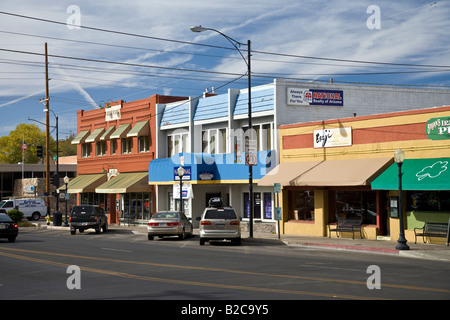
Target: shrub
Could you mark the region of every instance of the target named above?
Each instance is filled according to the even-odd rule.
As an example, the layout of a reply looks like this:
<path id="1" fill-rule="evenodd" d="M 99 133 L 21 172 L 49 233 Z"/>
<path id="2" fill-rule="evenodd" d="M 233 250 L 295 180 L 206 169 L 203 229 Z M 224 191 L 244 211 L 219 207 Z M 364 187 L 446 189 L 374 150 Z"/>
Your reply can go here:
<path id="1" fill-rule="evenodd" d="M 7 215 L 15 222 L 19 222 L 23 219 L 24 213 L 16 209 L 13 209 L 9 211 L 8 210 Z"/>

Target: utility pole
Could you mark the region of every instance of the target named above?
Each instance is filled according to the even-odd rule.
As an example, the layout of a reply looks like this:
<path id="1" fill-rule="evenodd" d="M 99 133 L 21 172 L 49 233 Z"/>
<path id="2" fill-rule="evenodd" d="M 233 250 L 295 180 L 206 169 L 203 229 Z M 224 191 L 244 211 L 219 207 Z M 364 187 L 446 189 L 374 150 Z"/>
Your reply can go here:
<path id="1" fill-rule="evenodd" d="M 48 62 L 47 43 L 45 43 L 45 63 L 46 97 L 46 192 L 47 196 L 46 198 L 47 212 L 47 216 L 50 216 L 49 196 L 50 194 L 50 155 L 49 150 L 50 146 L 50 142 L 49 119 L 49 89 L 48 66 Z"/>

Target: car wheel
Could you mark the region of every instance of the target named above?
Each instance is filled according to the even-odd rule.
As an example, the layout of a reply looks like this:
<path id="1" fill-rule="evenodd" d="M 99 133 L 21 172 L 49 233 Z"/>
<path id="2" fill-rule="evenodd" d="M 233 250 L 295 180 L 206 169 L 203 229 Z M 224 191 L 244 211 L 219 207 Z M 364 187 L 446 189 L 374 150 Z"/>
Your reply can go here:
<path id="1" fill-rule="evenodd" d="M 14 235 L 13 237 L 9 237 L 8 240 L 11 244 L 12 243 L 15 242 L 16 238 Z"/>
<path id="2" fill-rule="evenodd" d="M 152 235 L 148 235 L 148 240 L 153 240 L 154 238 Z"/>
<path id="3" fill-rule="evenodd" d="M 70 231 L 71 235 L 75 235 L 76 233 L 76 229 L 71 229 Z M 81 233 L 81 230 L 80 231 Z"/>
<path id="4" fill-rule="evenodd" d="M 200 243 L 199 241 L 200 245 L 204 245 L 205 243 L 205 239 L 200 238 Z"/>
<path id="5" fill-rule="evenodd" d="M 241 245 L 241 238 L 236 238 L 238 239 L 234 239 L 232 240 L 235 245 Z"/>
<path id="6" fill-rule="evenodd" d="M 183 227 L 182 232 L 179 236 L 179 240 L 181 240 L 185 239 L 185 230 Z"/>
<path id="7" fill-rule="evenodd" d="M 100 233 L 100 228 L 101 230 L 100 225 L 98 225 L 95 227 L 95 231 L 97 235 L 98 234 Z"/>
<path id="8" fill-rule="evenodd" d="M 34 212 L 32 215 L 32 220 L 36 221 L 40 219 L 40 215 L 41 216 L 39 212 Z"/>
<path id="9" fill-rule="evenodd" d="M 105 234 L 108 230 L 108 225 L 106 222 L 102 229 L 102 230 Z"/>

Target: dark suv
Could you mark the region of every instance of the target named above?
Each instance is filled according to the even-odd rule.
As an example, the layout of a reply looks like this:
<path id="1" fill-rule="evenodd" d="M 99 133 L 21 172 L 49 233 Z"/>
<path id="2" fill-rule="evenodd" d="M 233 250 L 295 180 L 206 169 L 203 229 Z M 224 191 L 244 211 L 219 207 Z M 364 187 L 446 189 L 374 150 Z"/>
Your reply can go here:
<path id="1" fill-rule="evenodd" d="M 103 232 L 107 232 L 108 228 L 108 224 L 107 217 L 103 209 L 98 206 L 94 205 L 83 205 L 79 206 L 74 206 L 72 209 L 69 221 L 70 223 L 70 231 L 73 236 L 78 228 L 79 232 L 84 232 L 84 230 L 91 228 L 95 229 L 96 233 L 100 233 L 101 228 Z"/>

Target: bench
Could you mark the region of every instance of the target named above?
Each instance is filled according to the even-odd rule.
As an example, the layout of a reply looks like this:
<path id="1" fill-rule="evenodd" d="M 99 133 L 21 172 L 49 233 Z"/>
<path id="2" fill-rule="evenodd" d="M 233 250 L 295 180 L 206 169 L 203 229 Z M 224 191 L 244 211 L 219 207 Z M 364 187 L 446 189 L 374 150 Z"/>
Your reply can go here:
<path id="1" fill-rule="evenodd" d="M 361 239 L 363 238 L 361 229 L 362 221 L 361 219 L 355 220 L 357 219 L 340 219 L 338 215 L 336 215 L 336 220 L 337 222 L 334 229 L 330 229 L 332 225 L 328 225 L 329 231 L 329 238 L 331 238 L 331 232 L 336 232 L 337 237 L 339 237 L 338 231 L 339 232 L 352 232 L 352 237 L 354 240 L 355 232 L 356 231 L 360 230 L 359 231 Z"/>
<path id="2" fill-rule="evenodd" d="M 414 228 L 415 238 L 415 243 L 414 241 L 415 244 L 417 240 L 417 236 L 422 236 L 424 244 L 425 242 L 425 237 L 439 237 L 446 238 L 446 245 L 449 246 L 449 238 L 450 230 L 449 223 L 437 223 L 425 222 L 424 226 L 421 228 Z M 450 223 L 450 218 L 449 221 Z"/>

